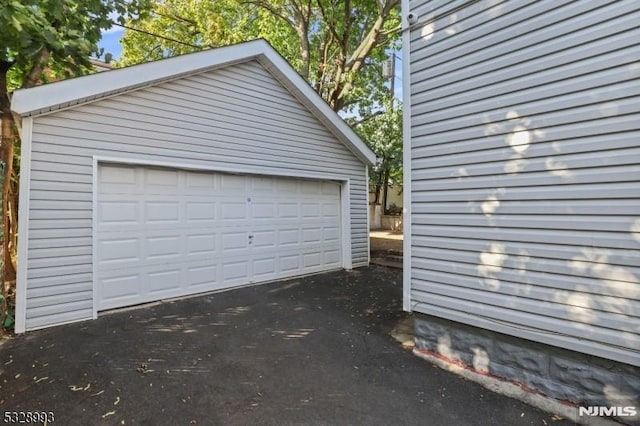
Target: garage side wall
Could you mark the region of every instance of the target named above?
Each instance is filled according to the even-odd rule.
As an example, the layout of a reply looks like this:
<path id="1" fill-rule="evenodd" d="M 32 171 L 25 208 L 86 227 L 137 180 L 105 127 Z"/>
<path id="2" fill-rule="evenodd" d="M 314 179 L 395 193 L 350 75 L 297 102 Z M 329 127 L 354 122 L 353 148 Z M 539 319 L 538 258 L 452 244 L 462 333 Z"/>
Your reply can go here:
<path id="1" fill-rule="evenodd" d="M 545 1 L 421 1 L 404 2 L 419 19 L 410 33 L 410 111 L 411 207 L 410 308 L 418 312 L 640 367 L 640 153 L 638 142 L 640 111 L 640 48 L 640 5 L 637 1 L 593 2 Z M 452 340 L 438 346 L 454 359 L 458 350 Z"/>
<path id="2" fill-rule="evenodd" d="M 231 168 L 257 174 L 295 174 L 303 177 L 315 173 L 350 179 L 352 263 L 354 267 L 368 264 L 368 255 L 365 166 L 275 79 L 258 62 L 249 62 L 169 82 L 34 118 L 32 136 L 26 310 L 26 330 L 62 323 L 91 318 L 93 314 L 92 271 L 92 190 L 93 156 L 126 158 L 143 161 L 152 160 L 193 166 Z"/>

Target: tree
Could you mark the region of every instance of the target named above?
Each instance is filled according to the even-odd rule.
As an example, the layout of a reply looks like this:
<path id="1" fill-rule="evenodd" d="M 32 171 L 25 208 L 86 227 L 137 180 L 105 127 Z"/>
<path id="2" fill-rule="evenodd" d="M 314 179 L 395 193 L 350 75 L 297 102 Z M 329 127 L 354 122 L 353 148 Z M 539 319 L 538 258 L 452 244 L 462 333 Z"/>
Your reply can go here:
<path id="1" fill-rule="evenodd" d="M 118 66 L 127 66 L 193 52 L 209 48 L 236 43 L 261 36 L 260 23 L 275 33 L 282 28 L 272 28 L 278 23 L 264 14 L 256 14 L 254 10 L 248 11 L 236 0 L 166 0 L 154 2 L 150 13 L 146 19 L 133 19 L 127 22 L 125 35 L 121 40 L 123 54 Z"/>
<path id="2" fill-rule="evenodd" d="M 386 58 L 385 50 L 399 42 L 398 31 L 400 25 L 399 0 L 164 0 L 155 2 L 152 11 L 146 18 L 130 22 L 124 36 L 122 66 L 251 39 L 264 38 L 274 46 L 329 104 L 335 110 L 363 116 L 369 114 L 372 107 L 381 103 L 388 93 L 379 66 Z"/>
<path id="3" fill-rule="evenodd" d="M 403 181 L 402 158 L 403 154 L 402 131 L 402 106 L 393 108 L 388 104 L 380 113 L 369 118 L 354 126 L 356 131 L 362 139 L 366 141 L 373 150 L 378 158 L 378 163 L 369 170 L 370 187 L 374 188 L 375 198 L 372 204 L 382 204 L 385 210 L 387 195 L 389 186 L 401 186 Z"/>
<path id="4" fill-rule="evenodd" d="M 2 290 L 0 294 L 0 331 L 7 322 L 7 297 L 15 280 L 15 250 L 17 182 L 14 172 L 15 150 L 17 139 L 14 120 L 10 108 L 10 92 L 16 89 L 31 87 L 52 78 L 60 78 L 85 73 L 90 70 L 89 56 L 97 50 L 97 43 L 101 37 L 101 31 L 112 26 L 112 15 L 122 22 L 129 17 L 142 17 L 151 0 L 1 0 L 0 5 L 0 90 L 0 116 L 2 120 L 1 147 L 0 159 L 3 164 L 3 181 L 1 218 L 2 222 Z"/>
<path id="5" fill-rule="evenodd" d="M 289 26 L 297 36 L 301 65 L 298 70 L 301 74 L 329 104 L 336 112 L 359 103 L 360 113 L 369 112 L 370 107 L 384 98 L 383 81 L 380 71 L 380 65 L 386 58 L 385 49 L 391 46 L 397 39 L 399 20 L 398 0 L 289 0 L 285 2 L 274 0 L 251 0 L 247 2 L 269 11 Z"/>

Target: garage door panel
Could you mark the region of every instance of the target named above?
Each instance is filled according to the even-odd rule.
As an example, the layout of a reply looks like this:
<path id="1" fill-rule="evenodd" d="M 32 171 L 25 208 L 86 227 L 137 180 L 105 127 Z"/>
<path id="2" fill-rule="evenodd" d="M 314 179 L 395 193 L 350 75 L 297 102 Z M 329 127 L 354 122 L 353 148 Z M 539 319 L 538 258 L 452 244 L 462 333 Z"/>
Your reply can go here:
<path id="1" fill-rule="evenodd" d="M 340 259 L 341 255 L 339 250 L 326 250 L 328 251 L 324 251 L 324 261 L 326 265 L 329 265 L 338 267 L 340 264 Z"/>
<path id="2" fill-rule="evenodd" d="M 255 220 L 273 220 L 276 216 L 276 202 L 253 202 L 251 205 L 251 218 Z"/>
<path id="3" fill-rule="evenodd" d="M 145 302 L 326 270 L 341 266 L 340 197 L 339 184 L 331 182 L 307 181 L 284 178 L 247 176 L 123 166 L 101 166 L 99 170 L 97 234 L 97 284 L 99 288 L 99 310 Z"/>
<path id="4" fill-rule="evenodd" d="M 107 193 L 114 194 L 122 193 L 127 194 L 135 193 L 140 185 L 140 176 L 139 171 L 134 168 L 123 169 L 121 166 L 100 165 L 98 177 L 101 186 Z"/>
<path id="5" fill-rule="evenodd" d="M 264 230 L 262 231 L 256 231 L 252 232 L 253 237 L 252 242 L 252 246 L 257 249 L 264 248 L 277 248 L 276 232 L 272 230 Z"/>
<path id="6" fill-rule="evenodd" d="M 199 194 L 210 195 L 214 190 L 218 190 L 220 186 L 218 176 L 214 174 L 202 172 L 193 172 L 185 174 L 185 184 L 188 194 L 199 195 Z"/>
<path id="7" fill-rule="evenodd" d="M 109 267 L 133 267 L 140 262 L 141 244 L 139 238 L 129 236 L 122 238 L 103 239 L 98 242 L 98 249 L 101 254 L 100 259 L 100 266 Z"/>
<path id="8" fill-rule="evenodd" d="M 225 191 L 242 192 L 242 193 L 246 192 L 247 183 L 247 179 L 245 176 L 227 175 L 220 175 L 220 190 Z"/>
<path id="9" fill-rule="evenodd" d="M 117 225 L 115 226 L 130 225 L 137 225 L 139 221 L 139 206 L 137 201 L 103 201 L 100 205 L 98 211 L 98 218 L 99 222 L 102 226 Z"/>
<path id="10" fill-rule="evenodd" d="M 249 232 L 245 231 L 228 231 L 222 233 L 222 249 L 225 253 L 232 254 L 237 254 L 238 250 L 239 251 L 245 252 L 249 247 Z"/>
<path id="11" fill-rule="evenodd" d="M 290 272 L 299 270 L 301 265 L 300 262 L 300 254 L 290 254 L 288 255 L 282 255 L 278 257 L 279 271 L 282 272 Z"/>
<path id="12" fill-rule="evenodd" d="M 249 274 L 249 260 L 229 260 L 227 261 L 223 261 L 222 264 L 223 275 L 222 277 L 225 284 L 234 284 L 238 282 L 249 282 L 247 281 Z"/>
<path id="13" fill-rule="evenodd" d="M 339 206 L 337 205 L 333 202 L 324 202 L 322 205 L 322 215 L 324 219 L 325 220 L 329 220 L 336 219 L 339 215 Z"/>
<path id="14" fill-rule="evenodd" d="M 186 277 L 186 287 L 189 289 L 197 289 L 197 291 L 206 291 L 214 289 L 218 281 L 217 276 L 217 267 L 214 265 L 207 265 L 205 266 L 188 267 Z"/>
<path id="15" fill-rule="evenodd" d="M 321 265 L 323 256 L 322 257 L 322 252 L 314 252 L 316 253 L 305 254 L 303 257 L 303 267 L 306 268 L 317 267 Z"/>
<path id="16" fill-rule="evenodd" d="M 279 218 L 287 219 L 288 218 L 298 218 L 299 214 L 299 207 L 297 203 L 291 202 L 279 202 L 278 204 L 277 213 Z"/>
<path id="17" fill-rule="evenodd" d="M 182 272 L 182 268 L 178 267 L 170 269 L 163 268 L 156 271 L 148 272 L 145 278 L 146 281 L 147 295 L 157 295 L 161 293 L 163 297 L 171 297 L 180 293 Z"/>
<path id="18" fill-rule="evenodd" d="M 322 210 L 320 203 L 312 202 L 306 202 L 301 204 L 301 215 L 303 219 L 310 218 L 316 218 L 320 217 Z"/>
<path id="19" fill-rule="evenodd" d="M 273 279 L 277 276 L 277 265 L 276 258 L 272 255 L 262 258 L 257 257 L 252 263 L 254 281 Z"/>
<path id="20" fill-rule="evenodd" d="M 146 238 L 144 245 L 145 260 L 149 262 L 153 262 L 157 260 L 166 261 L 172 259 L 180 259 L 183 253 L 182 243 L 182 239 L 181 235 L 177 235 L 167 235 L 151 237 Z"/>
<path id="21" fill-rule="evenodd" d="M 295 180 L 291 179 L 284 179 L 278 178 L 275 182 L 275 186 L 276 190 L 279 194 L 283 194 L 287 193 L 296 194 L 299 192 L 299 182 Z"/>
<path id="22" fill-rule="evenodd" d="M 231 221 L 246 220 L 248 217 L 248 207 L 246 202 L 223 202 L 222 207 L 222 219 L 226 221 Z"/>
<path id="23" fill-rule="evenodd" d="M 186 216 L 186 221 L 190 223 L 196 223 L 200 225 L 205 222 L 212 222 L 216 220 L 216 203 L 209 200 L 195 200 L 191 201 L 189 200 L 185 202 Z"/>
<path id="24" fill-rule="evenodd" d="M 276 190 L 276 186 L 277 178 L 270 177 L 266 177 L 259 176 L 261 177 L 251 177 L 251 188 L 259 193 L 266 192 L 272 192 Z"/>
<path id="25" fill-rule="evenodd" d="M 301 240 L 301 233 L 299 228 L 291 228 L 289 229 L 280 229 L 278 232 L 278 240 L 280 248 L 287 246 L 294 245 L 298 245 Z"/>
<path id="26" fill-rule="evenodd" d="M 170 193 L 177 194 L 180 189 L 179 183 L 180 179 L 180 171 L 171 169 L 151 168 L 144 168 L 144 192 L 147 194 L 166 194 Z"/>
<path id="27" fill-rule="evenodd" d="M 321 182 L 315 181 L 300 181 L 300 191 L 307 196 L 312 195 L 320 195 L 322 192 L 322 188 L 323 186 Z"/>
<path id="28" fill-rule="evenodd" d="M 322 182 L 322 186 L 321 193 L 324 195 L 336 196 L 335 195 L 340 193 L 340 186 L 338 183 L 332 182 Z"/>
<path id="29" fill-rule="evenodd" d="M 310 228 L 302 228 L 302 243 L 313 243 L 322 240 L 322 227 L 314 227 Z"/>
<path id="30" fill-rule="evenodd" d="M 216 232 L 205 232 L 198 234 L 191 234 L 186 236 L 186 253 L 191 258 L 197 256 L 214 256 L 217 250 L 217 242 L 218 236 Z"/>
<path id="31" fill-rule="evenodd" d="M 176 224 L 180 222 L 180 204 L 176 201 L 167 201 L 163 202 L 153 201 L 146 201 L 144 204 L 144 219 L 147 223 L 152 224 L 161 223 L 169 225 L 170 224 Z"/>
<path id="32" fill-rule="evenodd" d="M 142 290 L 142 284 L 141 273 L 128 273 L 123 275 L 101 278 L 99 279 L 101 308 L 107 308 L 119 306 L 124 306 L 131 303 L 136 303 Z"/>
<path id="33" fill-rule="evenodd" d="M 340 236 L 340 230 L 338 227 L 326 226 L 323 229 L 323 242 L 333 242 L 337 244 L 339 242 Z"/>

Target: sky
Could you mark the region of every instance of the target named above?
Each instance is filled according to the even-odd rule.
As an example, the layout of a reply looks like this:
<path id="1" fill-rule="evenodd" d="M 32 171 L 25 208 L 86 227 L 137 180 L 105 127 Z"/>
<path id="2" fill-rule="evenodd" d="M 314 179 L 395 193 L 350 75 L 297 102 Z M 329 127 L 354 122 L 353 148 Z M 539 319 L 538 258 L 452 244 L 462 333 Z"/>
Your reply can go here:
<path id="1" fill-rule="evenodd" d="M 102 38 L 98 45 L 99 48 L 104 48 L 104 53 L 110 53 L 113 55 L 113 59 L 118 59 L 121 54 L 121 47 L 119 43 L 120 38 L 124 35 L 124 29 L 120 27 L 114 26 L 112 28 L 102 33 Z"/>

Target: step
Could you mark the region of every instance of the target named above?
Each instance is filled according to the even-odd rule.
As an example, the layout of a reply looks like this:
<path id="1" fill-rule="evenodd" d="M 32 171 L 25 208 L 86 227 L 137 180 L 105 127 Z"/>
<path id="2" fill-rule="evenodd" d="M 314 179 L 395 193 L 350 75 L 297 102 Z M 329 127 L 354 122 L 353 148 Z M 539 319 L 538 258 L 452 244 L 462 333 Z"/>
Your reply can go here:
<path id="1" fill-rule="evenodd" d="M 403 269 L 403 264 L 402 262 L 386 260 L 381 258 L 373 258 L 372 256 L 370 263 L 374 265 L 382 266 L 397 269 Z"/>

